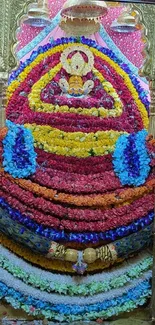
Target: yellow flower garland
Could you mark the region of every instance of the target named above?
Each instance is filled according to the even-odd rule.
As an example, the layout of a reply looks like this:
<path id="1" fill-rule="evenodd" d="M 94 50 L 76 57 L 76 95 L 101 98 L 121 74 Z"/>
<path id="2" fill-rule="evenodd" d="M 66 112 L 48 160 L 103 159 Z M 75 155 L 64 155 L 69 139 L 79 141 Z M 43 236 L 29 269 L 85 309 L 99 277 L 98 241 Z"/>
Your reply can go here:
<path id="1" fill-rule="evenodd" d="M 74 274 L 77 273 L 73 270 L 72 265 L 72 263 L 53 259 L 54 260 L 50 260 L 36 253 L 32 252 L 28 248 L 23 246 L 20 244 L 16 243 L 9 239 L 6 235 L 2 234 L 0 234 L 0 243 L 5 247 L 12 251 L 13 253 L 30 262 L 48 270 L 70 273 Z M 88 272 L 98 271 L 107 268 L 112 264 L 108 262 L 103 262 L 99 260 L 95 261 L 97 262 L 88 265 Z M 120 258 L 116 260 L 116 263 L 120 263 L 124 260 Z"/>
<path id="2" fill-rule="evenodd" d="M 85 115 L 92 116 L 90 115 L 104 117 L 117 117 L 121 115 L 122 114 L 123 106 L 119 97 L 114 89 L 110 83 L 105 80 L 105 79 L 99 71 L 95 69 L 93 69 L 94 74 L 96 75 L 102 84 L 104 89 L 107 90 L 114 100 L 114 108 L 116 109 L 109 109 L 111 110 L 106 109 L 103 107 L 96 108 L 94 107 L 89 109 L 80 107 L 78 108 L 71 107 L 71 108 L 65 105 L 60 106 L 42 102 L 40 98 L 41 96 L 41 92 L 47 85 L 56 75 L 60 70 L 62 66 L 60 62 L 56 67 L 53 68 L 49 71 L 36 82 L 33 86 L 31 92 L 28 97 L 29 101 L 30 108 L 35 111 L 40 112 L 68 112 L 76 114 Z"/>
<path id="3" fill-rule="evenodd" d="M 95 133 L 88 133 L 88 134 L 81 132 L 65 132 L 58 129 L 53 128 L 49 126 L 42 126 L 34 124 L 25 124 L 25 127 L 31 130 L 34 138 L 34 144 L 35 146 L 43 149 L 48 152 L 55 153 L 59 155 L 71 156 L 82 157 L 87 157 L 91 155 L 91 150 L 93 150 L 94 155 L 98 156 L 99 155 L 103 155 L 108 154 L 114 151 L 115 144 L 121 134 L 125 134 L 125 132 L 112 131 L 99 131 Z"/>
<path id="4" fill-rule="evenodd" d="M 96 49 L 92 48 L 89 48 L 89 46 L 85 45 L 83 45 L 84 47 L 91 49 L 92 52 L 106 61 L 115 69 L 117 73 L 123 77 L 126 85 L 130 91 L 137 105 L 140 112 L 144 127 L 144 128 L 148 129 L 149 121 L 148 115 L 145 107 L 139 98 L 139 96 L 128 75 L 122 68 L 120 68 L 118 64 L 113 61 L 107 56 L 102 53 Z M 69 46 L 74 46 L 77 44 L 75 43 L 69 43 L 67 44 L 59 45 L 51 49 L 44 53 L 38 55 L 38 56 L 30 65 L 26 67 L 22 73 L 18 76 L 18 80 L 13 81 L 9 86 L 7 90 L 7 95 L 8 101 L 12 96 L 14 92 L 20 84 L 21 82 L 25 80 L 25 79 L 33 68 L 39 64 L 43 59 L 49 55 L 51 55 L 58 52 L 61 52 Z M 67 108 L 65 108 L 66 110 L 67 112 Z M 77 45 L 79 45 L 78 42 Z"/>

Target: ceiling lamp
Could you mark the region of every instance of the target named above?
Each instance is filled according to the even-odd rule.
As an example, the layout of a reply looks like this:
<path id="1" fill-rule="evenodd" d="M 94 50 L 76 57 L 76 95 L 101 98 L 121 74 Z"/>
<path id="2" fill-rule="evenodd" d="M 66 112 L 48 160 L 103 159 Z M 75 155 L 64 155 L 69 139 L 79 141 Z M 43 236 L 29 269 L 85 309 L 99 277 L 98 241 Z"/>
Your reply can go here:
<path id="1" fill-rule="evenodd" d="M 30 8 L 28 12 L 28 19 L 25 20 L 24 23 L 33 27 L 44 27 L 50 24 L 51 22 L 48 15 L 48 4 L 47 6 L 48 0 L 38 0 L 37 4 L 35 4 L 32 6 Z"/>
<path id="2" fill-rule="evenodd" d="M 85 19 L 83 18 L 92 19 L 99 18 L 107 14 L 107 6 L 105 2 L 104 1 L 86 0 L 70 0 L 66 1 L 62 9 L 61 14 L 63 17 L 74 18 L 78 18 Z"/>
<path id="3" fill-rule="evenodd" d="M 137 17 L 134 12 L 130 12 L 130 8 L 127 7 L 123 12 L 118 18 L 114 20 L 111 26 L 111 29 L 116 32 L 125 33 L 135 32 L 135 31 L 139 30 L 139 26 L 137 22 Z"/>
<path id="4" fill-rule="evenodd" d="M 100 30 L 100 18 L 106 15 L 108 10 L 107 7 L 106 3 L 104 1 L 86 0 L 67 0 L 64 5 L 61 12 L 61 20 L 60 25 L 61 29 L 63 29 L 67 35 L 68 36 L 81 36 L 83 35 L 88 36 Z"/>

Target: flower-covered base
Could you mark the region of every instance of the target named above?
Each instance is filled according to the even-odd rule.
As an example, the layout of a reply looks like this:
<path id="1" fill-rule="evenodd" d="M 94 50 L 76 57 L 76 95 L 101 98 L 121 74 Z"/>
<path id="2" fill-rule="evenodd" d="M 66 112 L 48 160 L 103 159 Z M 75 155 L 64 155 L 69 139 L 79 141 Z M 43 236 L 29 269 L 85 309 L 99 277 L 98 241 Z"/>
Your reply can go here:
<path id="1" fill-rule="evenodd" d="M 149 104 L 146 93 L 142 88 L 139 81 L 124 62 L 117 58 L 113 52 L 106 48 L 102 48 L 93 41 L 82 37 L 81 39 L 63 38 L 40 48 L 11 75 L 7 93 L 8 101 L 6 110 L 7 122 L 6 127 L 0 131 L 0 266 L 0 298 L 4 299 L 17 309 L 21 308 L 30 315 L 45 317 L 55 322 L 94 321 L 98 319 L 107 319 L 123 312 L 132 310 L 146 302 L 151 293 L 151 278 L 152 256 L 148 249 L 151 245 L 154 214 L 154 193 L 155 179 L 152 169 L 155 164 L 155 142 L 147 131 L 149 120 L 148 116 Z"/>

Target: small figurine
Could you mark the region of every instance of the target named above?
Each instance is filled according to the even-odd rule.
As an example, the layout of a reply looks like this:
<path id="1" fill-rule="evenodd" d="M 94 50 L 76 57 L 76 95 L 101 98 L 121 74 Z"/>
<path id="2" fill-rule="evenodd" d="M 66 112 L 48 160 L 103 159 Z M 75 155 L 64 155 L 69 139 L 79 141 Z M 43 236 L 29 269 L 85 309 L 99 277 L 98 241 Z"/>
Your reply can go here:
<path id="1" fill-rule="evenodd" d="M 63 94 L 67 94 L 71 96 L 86 96 L 91 92 L 94 87 L 94 82 L 91 80 L 87 80 L 84 84 L 82 77 L 83 76 L 87 75 L 87 73 L 91 71 L 94 65 L 94 59 L 93 55 L 87 48 L 85 49 L 78 45 L 74 48 L 68 49 L 63 52 L 61 58 L 61 62 L 63 67 L 67 72 L 70 76 L 69 80 L 68 82 L 65 78 L 61 78 L 59 81 L 59 85 L 61 89 Z M 86 55 L 88 62 L 85 62 L 82 53 Z M 76 51 L 71 58 L 68 58 L 71 54 Z"/>

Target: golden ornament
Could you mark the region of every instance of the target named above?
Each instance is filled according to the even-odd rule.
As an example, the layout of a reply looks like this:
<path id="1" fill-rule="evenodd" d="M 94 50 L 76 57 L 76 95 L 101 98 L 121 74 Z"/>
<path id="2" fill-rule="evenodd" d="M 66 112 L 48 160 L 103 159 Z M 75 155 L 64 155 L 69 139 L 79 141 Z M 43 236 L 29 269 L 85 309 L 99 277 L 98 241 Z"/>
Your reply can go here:
<path id="1" fill-rule="evenodd" d="M 77 262 L 78 256 L 78 251 L 73 249 L 67 249 L 65 253 L 65 258 L 64 256 L 65 261 L 68 261 L 73 263 Z"/>
<path id="2" fill-rule="evenodd" d="M 94 263 L 96 260 L 96 250 L 92 248 L 88 248 L 84 250 L 83 256 L 84 262 L 85 262 L 89 264 Z"/>

